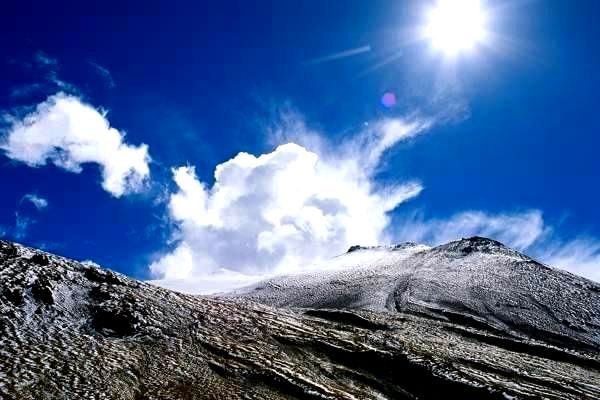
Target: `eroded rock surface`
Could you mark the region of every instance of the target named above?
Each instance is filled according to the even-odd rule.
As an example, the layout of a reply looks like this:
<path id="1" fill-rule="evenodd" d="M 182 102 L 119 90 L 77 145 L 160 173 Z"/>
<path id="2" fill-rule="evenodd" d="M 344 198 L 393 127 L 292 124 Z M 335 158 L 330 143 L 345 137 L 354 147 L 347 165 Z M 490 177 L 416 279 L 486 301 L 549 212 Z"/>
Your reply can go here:
<path id="1" fill-rule="evenodd" d="M 274 278 L 237 291 L 233 295 L 278 307 L 365 309 L 374 311 L 407 313 L 495 331 L 510 336 L 543 340 L 558 346 L 593 351 L 600 350 L 600 285 L 596 283 L 569 273 L 548 267 L 493 240 L 478 237 L 453 242 L 433 248 L 408 244 L 392 247 L 357 248 L 322 265 L 318 271 Z"/>
<path id="2" fill-rule="evenodd" d="M 393 311 L 385 310 L 275 308 L 244 299 L 221 299 L 180 294 L 130 279 L 118 274 L 0 240 L 0 398 L 5 399 L 305 399 L 455 399 L 519 398 L 588 399 L 600 397 L 600 360 L 597 349 L 597 328 L 589 325 L 580 336 L 574 336 L 572 347 L 558 346 L 540 338 L 531 338 L 521 331 L 511 335 L 485 319 L 474 322 L 436 312 L 421 313 L 402 306 L 404 288 L 395 298 L 401 306 Z M 548 276 L 538 278 L 543 282 L 563 279 L 543 267 L 533 266 Z M 576 281 L 573 291 L 587 293 L 592 283 Z M 581 313 L 571 317 L 570 322 L 581 324 Z M 43 255 L 48 263 L 34 261 L 37 254 Z M 557 302 L 545 306 L 555 313 Z M 420 286 L 408 286 L 412 295 Z M 559 334 L 570 336 L 572 327 Z M 589 314 L 597 313 L 598 309 L 590 308 Z"/>

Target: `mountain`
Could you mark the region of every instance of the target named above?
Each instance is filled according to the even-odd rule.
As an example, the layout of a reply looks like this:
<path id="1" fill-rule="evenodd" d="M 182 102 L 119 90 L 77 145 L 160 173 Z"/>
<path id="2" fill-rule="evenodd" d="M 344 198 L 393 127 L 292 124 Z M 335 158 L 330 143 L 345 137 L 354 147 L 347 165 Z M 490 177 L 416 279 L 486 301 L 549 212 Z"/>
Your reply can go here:
<path id="1" fill-rule="evenodd" d="M 399 312 L 456 322 L 481 328 L 513 337 L 540 339 L 558 346 L 597 352 L 600 348 L 600 285 L 575 275 L 546 266 L 493 240 L 479 237 L 472 237 L 432 248 L 425 246 L 408 243 L 393 247 L 352 247 L 349 252 L 321 265 L 316 272 L 279 277 L 233 292 L 233 296 L 243 297 L 276 307 L 331 308 L 340 309 L 344 308 Z"/>
<path id="2" fill-rule="evenodd" d="M 330 271 L 277 278 L 222 298 L 179 294 L 110 271 L 0 240 L 0 398 L 5 399 L 368 399 L 508 399 L 519 398 L 584 399 L 600 398 L 599 313 L 600 287 L 593 282 L 543 266 L 493 241 L 476 238 L 433 248 L 407 244 L 393 248 L 358 248 L 329 262 Z"/>

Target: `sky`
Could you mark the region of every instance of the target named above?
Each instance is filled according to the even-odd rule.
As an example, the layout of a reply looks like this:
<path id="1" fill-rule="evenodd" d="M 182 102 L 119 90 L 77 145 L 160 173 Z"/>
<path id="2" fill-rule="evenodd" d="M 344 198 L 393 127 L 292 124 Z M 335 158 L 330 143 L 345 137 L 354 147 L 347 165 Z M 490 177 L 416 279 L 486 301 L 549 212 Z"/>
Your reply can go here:
<path id="1" fill-rule="evenodd" d="M 205 293 L 250 283 L 267 276 L 298 271 L 346 251 L 350 245 L 385 245 L 411 241 L 434 245 L 478 234 L 494 238 L 548 264 L 600 282 L 600 176 L 598 100 L 600 89 L 600 28 L 596 20 L 600 7 L 597 1 L 504 0 L 327 2 L 312 1 L 208 2 L 109 1 L 96 4 L 9 2 L 0 16 L 2 51 L 0 59 L 0 237 L 80 260 L 88 260 L 136 278 L 154 280 L 166 286 Z M 470 6 L 479 3 L 481 32 L 470 32 Z M 448 41 L 474 35 L 462 47 Z"/>

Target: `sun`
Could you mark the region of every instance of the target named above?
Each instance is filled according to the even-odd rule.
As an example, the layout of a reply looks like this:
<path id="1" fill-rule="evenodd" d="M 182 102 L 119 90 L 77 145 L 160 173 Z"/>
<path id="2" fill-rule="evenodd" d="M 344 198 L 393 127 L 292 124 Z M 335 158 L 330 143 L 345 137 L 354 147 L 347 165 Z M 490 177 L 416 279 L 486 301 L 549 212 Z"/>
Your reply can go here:
<path id="1" fill-rule="evenodd" d="M 454 56 L 462 52 L 470 50 L 480 43 L 484 42 L 487 36 L 486 26 L 487 20 L 486 14 L 479 0 L 437 0 L 436 4 L 428 10 L 427 17 L 427 21 L 424 29 L 424 33 L 426 37 L 431 43 L 434 49 L 440 51 L 449 56 Z"/>

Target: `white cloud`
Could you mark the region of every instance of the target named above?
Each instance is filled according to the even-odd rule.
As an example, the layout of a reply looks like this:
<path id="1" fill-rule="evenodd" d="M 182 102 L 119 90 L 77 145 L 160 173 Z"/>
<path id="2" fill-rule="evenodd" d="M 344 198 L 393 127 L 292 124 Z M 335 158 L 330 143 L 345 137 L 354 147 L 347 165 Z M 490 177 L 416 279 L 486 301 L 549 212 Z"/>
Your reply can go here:
<path id="1" fill-rule="evenodd" d="M 358 141 L 351 142 L 355 152 L 358 152 L 357 157 L 362 159 L 365 154 L 366 158 L 362 160 L 362 166 L 371 169 L 376 168 L 384 152 L 391 148 L 397 143 L 413 137 L 421 133 L 433 124 L 429 121 L 414 120 L 410 122 L 399 120 L 389 119 L 378 123 L 369 125 L 365 133 L 358 137 Z"/>
<path id="2" fill-rule="evenodd" d="M 33 204 L 36 208 L 36 209 L 41 210 L 47 207 L 48 206 L 48 202 L 46 199 L 39 196 L 35 194 L 25 194 L 21 200 L 21 202 L 26 201 L 27 201 Z"/>
<path id="3" fill-rule="evenodd" d="M 185 293 L 194 294 L 216 294 L 237 289 L 256 283 L 274 276 L 273 274 L 268 275 L 246 274 L 223 269 L 209 274 L 198 276 L 193 276 L 186 278 L 182 278 L 162 279 L 150 282 L 165 288 L 174 290 Z"/>
<path id="4" fill-rule="evenodd" d="M 328 159 L 340 161 L 346 164 L 346 160 L 351 160 L 355 163 L 360 161 L 360 168 L 368 175 L 373 174 L 373 169 L 378 166 L 383 153 L 398 143 L 416 136 L 428 130 L 434 124 L 433 120 L 413 115 L 404 119 L 396 119 L 388 118 L 366 124 L 361 132 L 349 140 L 332 142 L 328 141 L 318 132 L 307 127 L 303 118 L 293 109 L 286 108 L 274 111 L 279 114 L 275 122 L 269 126 L 268 133 L 272 144 L 295 143 L 327 157 Z"/>
<path id="5" fill-rule="evenodd" d="M 578 238 L 570 241 L 560 242 L 560 241 L 540 246 L 541 247 L 538 251 L 540 259 L 552 266 L 558 267 L 600 283 L 600 241 L 592 238 Z"/>
<path id="6" fill-rule="evenodd" d="M 174 250 L 151 265 L 150 270 L 165 286 L 184 281 L 208 282 L 212 290 L 231 288 L 233 281 L 244 280 L 251 283 L 252 277 L 289 272 L 308 267 L 312 263 L 340 254 L 353 244 L 375 245 L 384 240 L 383 234 L 389 222 L 388 212 L 421 192 L 422 186 L 416 181 L 385 187 L 376 187 L 372 181 L 374 171 L 384 151 L 396 143 L 424 131 L 429 123 L 417 121 L 387 120 L 376 124 L 351 140 L 340 145 L 335 155 L 322 146 L 314 152 L 292 142 L 278 146 L 273 152 L 257 156 L 243 152 L 216 167 L 214 184 L 210 188 L 198 179 L 192 166 L 173 168 L 173 177 L 178 190 L 170 196 L 169 207 L 171 217 L 178 227 L 178 244 Z M 295 135 L 301 135 L 303 123 L 294 121 Z M 198 291 L 208 290 L 198 286 Z"/>
<path id="7" fill-rule="evenodd" d="M 11 127 L 0 142 L 0 147 L 7 157 L 24 163 L 32 167 L 38 167 L 51 163 L 70 172 L 79 173 L 84 163 L 97 163 L 101 168 L 103 180 L 102 187 L 114 196 L 119 197 L 127 193 L 140 190 L 149 175 L 149 158 L 147 145 L 133 146 L 125 143 L 123 133 L 111 127 L 106 117 L 106 113 L 82 102 L 79 98 L 60 93 L 50 97 L 44 102 L 38 105 L 35 111 L 21 119 L 11 118 Z"/>
<path id="8" fill-rule="evenodd" d="M 543 238 L 550 230 L 545 226 L 542 214 L 539 210 L 531 210 L 519 213 L 490 214 L 480 211 L 467 211 L 456 214 L 446 219 L 439 219 L 425 220 L 420 216 L 416 215 L 398 222 L 398 229 L 394 235 L 401 240 L 432 244 L 440 244 L 466 237 L 479 236 L 493 238 L 515 249 L 525 250 Z"/>
<path id="9" fill-rule="evenodd" d="M 96 267 L 98 268 L 102 268 L 99 264 L 91 260 L 84 260 L 80 262 L 82 263 L 81 264 L 88 266 Z"/>
<path id="10" fill-rule="evenodd" d="M 411 241 L 436 245 L 465 237 L 478 236 L 493 238 L 512 248 L 520 250 L 542 262 L 550 266 L 560 268 L 595 281 L 600 282 L 600 241 L 592 238 L 584 238 L 566 239 L 558 237 L 556 230 L 545 222 L 541 210 L 530 210 L 518 213 L 491 214 L 480 211 L 469 211 L 456 214 L 446 219 L 436 219 L 426 220 L 419 216 L 413 216 L 398 222 L 399 229 L 395 232 L 395 236 L 401 240 Z"/>

